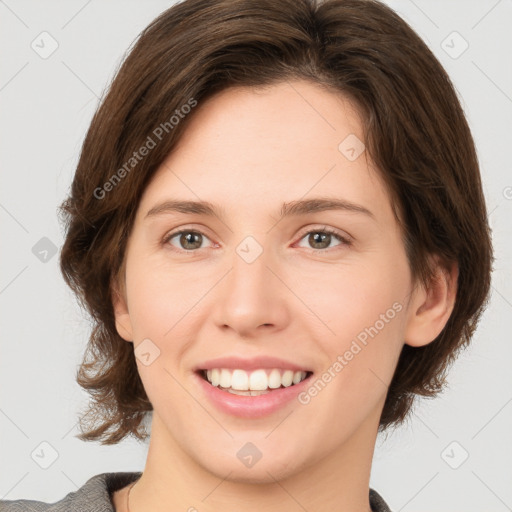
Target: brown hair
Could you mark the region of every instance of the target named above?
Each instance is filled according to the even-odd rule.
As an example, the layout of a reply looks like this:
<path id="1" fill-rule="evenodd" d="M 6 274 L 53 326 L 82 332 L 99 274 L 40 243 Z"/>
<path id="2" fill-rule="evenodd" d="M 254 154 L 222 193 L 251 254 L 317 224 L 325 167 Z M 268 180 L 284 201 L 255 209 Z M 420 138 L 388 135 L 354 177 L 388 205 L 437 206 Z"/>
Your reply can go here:
<path id="1" fill-rule="evenodd" d="M 258 87 L 293 79 L 306 79 L 352 99 L 361 109 L 367 151 L 383 175 L 402 226 L 403 238 L 413 277 L 427 283 L 431 276 L 427 256 L 437 253 L 445 263 L 458 262 L 458 289 L 455 307 L 442 333 L 431 343 L 420 348 L 404 345 L 388 393 L 380 421 L 381 430 L 405 420 L 416 395 L 433 396 L 443 388 L 447 369 L 460 349 L 468 344 L 488 298 L 493 257 L 485 203 L 473 139 L 450 78 L 420 37 L 390 8 L 374 0 L 186 0 L 165 11 L 144 30 L 117 73 L 93 119 L 85 139 L 69 197 L 60 205 L 67 231 L 61 255 L 61 269 L 65 279 L 93 318 L 94 325 L 84 360 L 77 373 L 77 382 L 94 397 L 86 415 L 81 418 L 82 440 L 101 440 L 102 444 L 115 444 L 130 434 L 142 440 L 148 437 L 142 422 L 152 408 L 138 374 L 132 346 L 117 334 L 111 297 L 112 286 L 119 279 L 127 241 L 141 195 L 157 169 L 178 142 L 194 112 L 191 106 L 230 86 Z M 133 160 L 136 151 L 153 139 L 159 126 L 161 138 L 144 157 Z"/>

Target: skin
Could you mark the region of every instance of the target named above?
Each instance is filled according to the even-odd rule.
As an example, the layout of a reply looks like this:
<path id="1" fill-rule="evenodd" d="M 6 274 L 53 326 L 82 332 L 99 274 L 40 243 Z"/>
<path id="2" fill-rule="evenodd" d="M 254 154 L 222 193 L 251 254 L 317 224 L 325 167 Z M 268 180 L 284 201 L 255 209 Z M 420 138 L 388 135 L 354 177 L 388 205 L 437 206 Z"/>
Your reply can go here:
<path id="1" fill-rule="evenodd" d="M 225 90 L 198 106 L 183 138 L 155 175 L 143 194 L 128 243 L 120 286 L 112 291 L 118 333 L 135 348 L 147 337 L 160 349 L 160 356 L 147 366 L 137 359 L 139 373 L 154 410 L 150 443 L 145 471 L 130 493 L 130 512 L 196 509 L 201 512 L 233 510 L 256 511 L 369 511 L 369 479 L 378 426 L 387 391 L 403 345 L 422 346 L 434 340 L 449 318 L 455 298 L 456 266 L 449 271 L 437 267 L 435 280 L 426 288 L 412 280 L 399 227 L 382 180 L 366 152 L 351 162 L 337 148 L 350 133 L 363 140 L 362 126 L 355 105 L 346 98 L 303 80 L 258 89 L 236 88 Z M 241 419 L 219 411 L 204 397 L 192 374 L 198 362 L 227 355 L 247 357 L 270 355 L 293 361 L 321 375 L 345 352 L 359 333 L 376 322 L 396 302 L 402 308 L 307 406 L 295 401 L 265 418 Z M 374 218 L 357 212 L 329 210 L 279 220 L 281 203 L 315 197 L 333 197 L 350 201 L 371 210 Z M 151 207 L 169 199 L 205 200 L 222 207 L 225 218 L 172 212 L 144 219 Z M 249 235 L 256 239 L 264 252 L 250 265 L 236 253 L 236 248 Z M 235 453 L 249 441 L 258 447 L 263 457 L 250 469 L 240 462 Z M 179 235 L 165 242 L 166 236 L 185 228 L 205 234 L 191 251 Z M 333 237 L 322 244 L 306 235 L 326 227 L 351 240 L 350 246 Z M 125 512 L 127 486 L 113 495 L 116 510 Z"/>

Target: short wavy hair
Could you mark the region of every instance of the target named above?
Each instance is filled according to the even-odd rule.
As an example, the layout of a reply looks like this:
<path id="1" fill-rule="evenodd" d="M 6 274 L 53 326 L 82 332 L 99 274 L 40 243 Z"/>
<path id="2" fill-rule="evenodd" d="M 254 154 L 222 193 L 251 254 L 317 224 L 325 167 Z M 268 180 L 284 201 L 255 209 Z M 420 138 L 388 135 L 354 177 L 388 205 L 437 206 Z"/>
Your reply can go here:
<path id="1" fill-rule="evenodd" d="M 70 193 L 59 208 L 67 230 L 60 258 L 62 275 L 92 318 L 93 327 L 88 346 L 76 376 L 78 384 L 92 395 L 86 413 L 80 417 L 81 440 L 100 440 L 102 444 L 116 444 L 129 434 L 142 441 L 149 435 L 142 424 L 152 407 L 139 376 L 132 345 L 123 341 L 116 329 L 112 298 L 113 285 L 119 282 L 126 246 L 140 198 L 155 172 L 178 142 L 194 114 L 194 110 L 164 131 L 158 144 L 128 172 L 121 172 L 136 150 L 144 145 L 155 129 L 155 122 L 170 120 L 192 98 L 199 103 L 230 86 L 260 87 L 294 79 L 305 79 L 353 100 L 361 111 L 366 148 L 385 181 L 400 228 L 413 277 L 427 285 L 432 276 L 428 255 L 437 254 L 445 265 L 456 262 L 459 269 L 455 306 L 446 325 L 434 342 L 422 347 L 403 346 L 378 425 L 380 432 L 405 420 L 416 396 L 433 397 L 444 388 L 447 370 L 459 350 L 468 344 L 488 300 L 493 259 L 490 231 L 474 142 L 453 84 L 437 59 L 413 29 L 390 8 L 376 0 L 184 0 L 165 11 L 142 32 L 120 66 L 92 120 L 82 148 Z M 116 173 L 124 179 L 111 181 Z"/>

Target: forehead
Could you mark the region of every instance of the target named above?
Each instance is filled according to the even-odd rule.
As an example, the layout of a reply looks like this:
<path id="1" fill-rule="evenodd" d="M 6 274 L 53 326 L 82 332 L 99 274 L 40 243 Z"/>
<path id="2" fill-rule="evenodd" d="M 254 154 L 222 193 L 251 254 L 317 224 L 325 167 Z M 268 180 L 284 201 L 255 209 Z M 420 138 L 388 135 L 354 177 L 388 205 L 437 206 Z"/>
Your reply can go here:
<path id="1" fill-rule="evenodd" d="M 352 101 L 338 93 L 305 81 L 292 81 L 259 88 L 240 87 L 226 89 L 198 105 L 179 143 L 161 166 L 146 189 L 139 208 L 147 212 L 156 202 L 174 198 L 206 201 L 222 205 L 224 212 L 241 207 L 256 213 L 263 208 L 279 209 L 283 202 L 316 196 L 335 197 L 371 206 L 378 216 L 382 216 L 389 207 L 389 199 L 382 181 L 363 145 L 363 129 L 357 107 Z"/>

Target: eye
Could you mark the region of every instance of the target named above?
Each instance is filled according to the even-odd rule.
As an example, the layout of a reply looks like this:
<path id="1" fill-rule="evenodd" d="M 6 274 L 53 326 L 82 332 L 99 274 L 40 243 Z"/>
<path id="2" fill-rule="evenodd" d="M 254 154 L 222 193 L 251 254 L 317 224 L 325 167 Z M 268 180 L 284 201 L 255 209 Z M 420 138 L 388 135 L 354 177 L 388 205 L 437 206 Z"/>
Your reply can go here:
<path id="1" fill-rule="evenodd" d="M 322 228 L 324 229 L 309 230 L 301 239 L 301 241 L 307 238 L 307 242 L 313 250 L 321 250 L 328 249 L 331 243 L 332 242 L 338 240 L 340 243 L 336 245 L 340 245 L 350 246 L 351 242 L 345 237 L 336 231 L 328 228 Z"/>
<path id="2" fill-rule="evenodd" d="M 165 237 L 164 243 L 168 243 L 179 250 L 184 250 L 190 252 L 202 248 L 202 243 L 206 238 L 208 241 L 208 237 L 202 233 L 198 231 L 190 230 L 183 230 L 171 234 Z M 170 241 L 177 237 L 179 238 L 177 240 L 178 246 L 177 246 Z"/>
<path id="3" fill-rule="evenodd" d="M 335 241 L 340 242 L 334 246 L 351 246 L 350 240 L 334 230 L 325 227 L 321 229 L 311 230 L 305 233 L 300 240 L 301 241 L 307 238 L 307 242 L 312 250 L 317 250 L 322 251 L 332 247 L 331 243 Z M 172 247 L 182 251 L 191 252 L 203 248 L 203 242 L 210 239 L 203 233 L 196 230 L 185 229 L 168 235 L 164 238 L 163 243 L 165 244 L 169 243 Z M 177 242 L 173 243 L 172 239 L 177 239 Z"/>

